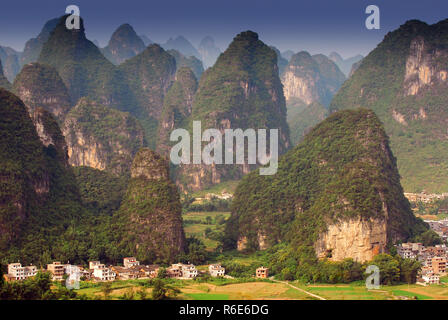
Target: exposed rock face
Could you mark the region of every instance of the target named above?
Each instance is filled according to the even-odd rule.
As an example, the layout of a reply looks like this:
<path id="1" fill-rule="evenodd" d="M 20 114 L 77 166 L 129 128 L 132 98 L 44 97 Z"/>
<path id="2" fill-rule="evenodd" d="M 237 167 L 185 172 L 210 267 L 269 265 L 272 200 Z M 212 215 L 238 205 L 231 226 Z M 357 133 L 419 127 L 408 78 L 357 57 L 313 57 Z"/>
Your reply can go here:
<path id="1" fill-rule="evenodd" d="M 290 61 L 283 74 L 282 81 L 284 88 L 284 93 L 288 104 L 292 104 L 296 99 L 307 105 L 313 102 L 318 102 L 326 106 L 328 106 L 333 96 L 337 91 L 345 80 L 345 77 L 336 65 L 323 55 L 319 55 L 311 56 L 308 52 L 302 51 L 293 56 Z"/>
<path id="2" fill-rule="evenodd" d="M 209 36 L 205 36 L 200 42 L 198 50 L 201 56 L 202 61 L 206 69 L 210 67 L 214 64 L 221 53 L 220 49 L 216 46 L 213 38 Z"/>
<path id="3" fill-rule="evenodd" d="M 388 145 L 388 140 L 381 123 L 372 111 L 365 108 L 335 113 L 312 129 L 301 143 L 281 157 L 277 174 L 272 176 L 261 176 L 255 171 L 244 177 L 236 191 L 232 206 L 232 213 L 226 228 L 228 242 L 240 250 L 258 250 L 270 247 L 281 242 L 287 242 L 293 252 L 309 252 L 310 247 L 316 253 L 316 257 L 330 257 L 334 260 L 350 258 L 360 261 L 370 260 L 375 254 L 386 251 L 386 244 L 400 239 L 404 240 L 427 228 L 422 221 L 415 218 L 403 193 L 394 157 Z"/>
<path id="4" fill-rule="evenodd" d="M 36 107 L 30 114 L 40 140 L 45 147 L 48 148 L 52 146 L 58 151 L 57 153 L 59 161 L 66 167 L 70 166 L 69 165 L 68 160 L 68 148 L 64 137 L 60 129 L 56 120 L 53 115 L 42 107 Z"/>
<path id="5" fill-rule="evenodd" d="M 106 58 L 107 58 L 113 63 L 117 65 L 122 63 L 126 60 L 131 58 L 139 54 L 145 49 L 145 45 L 141 38 L 137 35 L 133 28 L 128 24 L 123 24 L 113 33 L 107 47 L 102 50 Z"/>
<path id="6" fill-rule="evenodd" d="M 102 170 L 106 170 L 117 175 L 129 173 L 130 167 L 134 156 L 141 147 L 145 145 L 144 132 L 137 120 L 129 114 L 103 106 L 89 99 L 83 98 L 79 102 L 66 116 L 64 124 L 63 131 L 67 141 L 69 158 L 70 164 L 74 166 L 87 166 Z"/>
<path id="7" fill-rule="evenodd" d="M 404 87 L 405 95 L 417 95 L 421 88 L 428 86 L 433 86 L 440 82 L 444 82 L 447 80 L 448 70 L 447 68 L 440 68 L 437 61 L 448 61 L 448 50 L 440 48 L 436 48 L 435 51 L 430 50 L 430 51 L 425 48 L 425 38 L 420 36 L 411 41 L 409 53 L 406 63 L 406 68 L 404 82 Z"/>
<path id="8" fill-rule="evenodd" d="M 308 53 L 304 51 L 292 56 L 283 74 L 282 79 L 288 112 L 288 121 L 293 142 L 295 144 L 302 140 L 303 136 L 316 124 L 324 119 L 328 115 L 327 108 L 333 96 L 341 86 L 345 80 L 345 76 L 339 69 L 336 64 L 325 56 L 320 54 L 312 56 Z"/>
<path id="9" fill-rule="evenodd" d="M 348 77 L 349 77 L 351 71 L 354 65 L 358 63 L 363 59 L 363 55 L 358 55 L 345 59 L 342 58 L 338 53 L 334 52 L 333 52 L 329 54 L 329 59 L 336 63 L 340 70 Z"/>
<path id="10" fill-rule="evenodd" d="M 45 24 L 38 36 L 29 40 L 26 42 L 24 50 L 20 59 L 20 65 L 23 66 L 30 63 L 35 62 L 38 60 L 41 51 L 44 44 L 49 38 L 51 33 L 55 28 L 59 22 L 59 18 L 48 20 Z"/>
<path id="11" fill-rule="evenodd" d="M 388 34 L 381 43 L 364 59 L 358 68 L 335 96 L 329 109 L 336 110 L 348 108 L 367 107 L 373 109 L 384 123 L 386 131 L 390 136 L 392 149 L 396 155 L 403 186 L 407 192 L 418 192 L 422 190 L 435 193 L 441 193 L 448 189 L 448 173 L 444 168 L 448 165 L 448 161 L 444 155 L 448 152 L 446 123 L 448 123 L 448 112 L 446 108 L 448 101 L 448 60 L 447 39 L 443 36 L 448 30 L 448 19 L 432 25 L 416 20 L 407 22 L 398 29 Z"/>
<path id="12" fill-rule="evenodd" d="M 164 44 L 162 46 L 165 50 L 169 50 L 173 49 L 178 51 L 187 57 L 193 56 L 201 60 L 201 56 L 197 50 L 185 37 L 181 36 L 177 36 L 175 39 L 171 38 Z"/>
<path id="13" fill-rule="evenodd" d="M 356 261 L 363 262 L 372 260 L 375 255 L 386 251 L 387 239 L 387 230 L 386 219 L 380 219 L 362 220 L 360 217 L 339 222 L 329 225 L 327 231 L 320 234 L 318 239 L 314 245 L 316 255 L 320 258 L 328 258 L 331 260 L 339 261 L 349 257 L 353 258 Z"/>
<path id="14" fill-rule="evenodd" d="M 30 63 L 32 64 L 25 65 L 15 79 L 13 86 L 13 90 L 21 99 L 26 105 L 31 115 L 32 115 L 36 108 L 41 107 L 53 114 L 58 120 L 62 122 L 66 114 L 70 109 L 71 106 L 68 91 L 56 70 L 50 66 L 37 63 Z"/>
<path id="15" fill-rule="evenodd" d="M 185 236 L 182 225 L 181 208 L 179 194 L 176 187 L 168 178 L 168 163 L 164 158 L 147 148 L 143 148 L 137 154 L 132 165 L 131 177 L 126 195 L 116 216 L 122 228 L 119 238 L 120 245 L 128 249 L 130 253 L 142 261 L 151 262 L 174 262 L 177 256 L 184 252 Z"/>
<path id="16" fill-rule="evenodd" d="M 1 58 L 0 61 L 0 88 L 3 88 L 7 90 L 11 90 L 12 85 L 11 84 L 8 80 L 4 75 L 2 65 Z"/>
<path id="17" fill-rule="evenodd" d="M 195 57 L 194 56 L 186 57 L 176 50 L 168 50 L 167 52 L 174 57 L 176 61 L 176 65 L 178 70 L 183 67 L 187 67 L 191 69 L 194 73 L 196 79 L 200 79 L 201 76 L 204 71 L 203 65 L 201 61 Z"/>
<path id="18" fill-rule="evenodd" d="M 158 130 L 158 135 L 157 152 L 166 157 L 169 157 L 171 142 L 169 141 L 169 137 L 173 129 L 187 127 L 187 123 L 185 123 L 191 114 L 194 95 L 196 92 L 198 85 L 196 78 L 191 69 L 186 67 L 183 67 L 178 70 L 176 74 L 176 78 L 174 83 L 168 91 L 164 101 L 164 105 L 161 119 Z"/>
<path id="19" fill-rule="evenodd" d="M 276 52 L 259 40 L 257 33 L 246 31 L 236 36 L 225 52 L 221 54 L 214 66 L 206 71 L 201 78 L 198 90 L 193 101 L 191 120 L 201 121 L 202 130 L 213 128 L 217 129 L 223 134 L 225 129 L 235 129 L 240 128 L 244 130 L 251 128 L 256 130 L 262 128 L 279 130 L 279 153 L 284 153 L 289 146 L 289 131 L 286 121 L 286 110 L 283 92 L 280 80 L 278 76 L 277 57 Z M 257 165 L 250 165 L 246 164 L 232 165 L 199 164 L 181 166 L 177 176 L 177 181 L 180 187 L 192 190 L 197 190 L 230 179 L 238 179 Z"/>

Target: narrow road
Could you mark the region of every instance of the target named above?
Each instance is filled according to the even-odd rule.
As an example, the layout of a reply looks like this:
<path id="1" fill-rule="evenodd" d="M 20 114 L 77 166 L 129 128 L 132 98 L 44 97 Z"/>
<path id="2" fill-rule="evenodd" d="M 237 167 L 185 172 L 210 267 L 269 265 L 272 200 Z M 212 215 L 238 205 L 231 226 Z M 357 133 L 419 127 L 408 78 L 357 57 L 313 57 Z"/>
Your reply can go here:
<path id="1" fill-rule="evenodd" d="M 318 299 L 323 300 L 328 300 L 322 297 L 307 291 L 295 286 L 290 284 L 290 283 L 282 281 L 276 280 L 275 280 L 272 278 L 269 279 L 275 282 L 284 284 L 301 292 L 311 296 Z"/>

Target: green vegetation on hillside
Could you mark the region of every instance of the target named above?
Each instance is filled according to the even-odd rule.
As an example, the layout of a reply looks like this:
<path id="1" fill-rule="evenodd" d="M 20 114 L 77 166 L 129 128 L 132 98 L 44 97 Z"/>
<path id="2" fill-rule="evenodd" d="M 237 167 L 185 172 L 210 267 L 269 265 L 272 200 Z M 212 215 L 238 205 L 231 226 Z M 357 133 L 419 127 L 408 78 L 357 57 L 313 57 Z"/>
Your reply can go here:
<path id="1" fill-rule="evenodd" d="M 435 79 L 435 75 L 430 79 L 430 83 L 420 88 L 416 94 L 407 94 L 409 84 L 419 76 L 415 74 L 405 81 L 406 64 L 409 59 L 413 60 L 421 70 L 433 69 L 434 74 L 447 69 L 448 59 L 446 48 L 448 41 L 446 37 L 448 29 L 448 19 L 432 25 L 415 20 L 411 20 L 396 30 L 387 34 L 382 42 L 367 57 L 363 59 L 359 67 L 334 98 L 331 104 L 331 110 L 350 109 L 361 107 L 371 108 L 378 116 L 384 124 L 385 129 L 391 140 L 391 147 L 396 157 L 403 187 L 408 192 L 419 192 L 423 190 L 430 192 L 446 192 L 448 185 L 447 173 L 448 163 L 445 155 L 448 151 L 448 145 L 446 141 L 446 126 L 445 122 L 448 116 L 445 106 L 448 99 L 446 82 Z M 421 52 L 417 53 L 415 44 L 411 51 L 411 44 L 422 40 Z M 439 52 L 436 57 L 433 52 Z M 418 59 L 419 54 L 422 58 Z"/>
<path id="2" fill-rule="evenodd" d="M 48 65 L 37 63 L 30 63 L 32 64 L 25 65 L 15 79 L 13 86 L 13 92 L 18 95 L 32 112 L 38 107 L 42 107 L 57 117 L 58 121 L 63 121 L 64 117 L 71 107 L 68 91 L 56 69 Z"/>
<path id="3" fill-rule="evenodd" d="M 149 263 L 174 262 L 178 255 L 185 251 L 185 237 L 182 225 L 180 197 L 176 186 L 168 179 L 168 163 L 159 155 L 147 148 L 142 148 L 136 155 L 132 165 L 131 176 L 127 189 L 119 210 L 115 213 L 113 223 L 113 232 L 114 241 L 120 249 L 128 255 L 136 256 L 141 261 Z"/>
<path id="4" fill-rule="evenodd" d="M 287 262 L 295 265 L 304 273 L 306 268 L 317 262 L 313 245 L 320 233 L 325 231 L 328 224 L 338 221 L 358 217 L 365 220 L 374 219 L 386 219 L 388 241 L 395 239 L 407 239 L 427 229 L 424 223 L 413 215 L 408 201 L 404 196 L 394 158 L 389 148 L 388 139 L 380 122 L 371 110 L 358 109 L 335 113 L 312 129 L 303 142 L 280 158 L 278 173 L 272 176 L 261 176 L 255 171 L 244 177 L 237 189 L 232 205 L 232 214 L 226 229 L 225 247 L 235 247 L 238 240 L 245 238 L 247 250 L 259 250 L 261 234 L 264 238 L 264 242 L 269 248 L 281 242 L 289 245 L 277 249 L 278 265 L 283 265 Z M 383 209 L 383 205 L 388 208 L 387 216 Z"/>
<path id="5" fill-rule="evenodd" d="M 164 96 L 171 85 L 176 71 L 176 62 L 173 56 L 166 52 L 158 44 L 151 44 L 142 53 L 124 62 L 119 67 L 129 85 L 130 90 L 135 98 L 136 103 L 139 108 L 134 110 L 129 110 L 142 124 L 146 133 L 146 138 L 150 147 L 154 148 L 156 142 L 158 122 L 162 112 Z"/>
<path id="6" fill-rule="evenodd" d="M 313 127 L 317 124 L 325 119 L 328 113 L 328 111 L 324 106 L 317 102 L 314 102 L 309 105 L 304 107 L 304 109 L 295 107 L 288 107 L 288 125 L 289 123 L 291 141 L 292 145 L 296 145 L 303 140 L 304 137 L 308 132 Z"/>
<path id="7" fill-rule="evenodd" d="M 48 40 L 44 45 L 40 54 L 38 62 L 53 66 L 58 72 L 67 87 L 72 100 L 72 104 L 76 104 L 81 97 L 90 97 L 105 105 L 114 107 L 121 110 L 128 111 L 132 111 L 135 107 L 133 98 L 130 94 L 126 80 L 116 67 L 104 57 L 96 46 L 86 38 L 84 30 L 83 20 L 81 18 L 81 26 L 80 30 L 68 30 L 65 26 L 66 16 L 62 16 Z"/>

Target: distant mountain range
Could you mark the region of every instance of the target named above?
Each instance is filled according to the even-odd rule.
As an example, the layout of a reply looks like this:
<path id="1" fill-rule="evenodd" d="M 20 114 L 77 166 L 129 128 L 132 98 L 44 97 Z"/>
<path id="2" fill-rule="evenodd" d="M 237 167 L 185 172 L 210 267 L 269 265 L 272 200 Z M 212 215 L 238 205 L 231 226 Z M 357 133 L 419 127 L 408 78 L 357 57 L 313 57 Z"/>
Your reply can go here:
<path id="1" fill-rule="evenodd" d="M 337 64 L 340 69 L 347 77 L 349 76 L 352 69 L 353 65 L 357 63 L 363 59 L 363 55 L 358 55 L 344 59 L 337 53 L 336 52 L 332 52 L 328 57 L 334 62 Z"/>
<path id="2" fill-rule="evenodd" d="M 0 260 L 46 263 L 53 259 L 83 263 L 94 258 L 116 263 L 123 256 L 134 255 L 144 263 L 168 264 L 180 259 L 188 261 L 190 254 L 208 255 L 196 238 L 186 238 L 182 218 L 182 204 L 189 201 L 192 194 L 231 180 L 240 180 L 231 205 L 231 217 L 224 221 L 225 233 L 219 235 L 220 249 L 247 252 L 264 250 L 274 272 L 295 280 L 312 272 L 320 262 L 335 267 L 358 264 L 389 250 L 396 241 L 412 241 L 429 227 L 413 214 L 402 190 L 447 191 L 447 140 L 448 63 L 448 19 L 432 26 L 419 21 L 409 21 L 386 37 L 366 58 L 356 57 L 344 60 L 337 55 L 282 52 L 261 41 L 257 33 L 249 30 L 240 32 L 222 53 L 211 37 L 204 38 L 197 49 L 182 35 L 159 45 L 139 36 L 129 24 L 119 26 L 104 49 L 86 38 L 83 19 L 80 30 L 67 30 L 64 16 L 47 22 L 39 35 L 29 41 L 23 54 L 1 47 L 0 67 Z M 202 130 L 213 128 L 220 139 L 226 129 L 278 129 L 279 166 L 276 174 L 268 176 L 259 175 L 260 164 L 170 164 L 168 160 L 171 144 L 169 137 L 173 129 L 182 128 L 192 133 L 194 121 L 201 121 Z M 21 68 L 14 70 L 12 61 L 16 61 Z"/>

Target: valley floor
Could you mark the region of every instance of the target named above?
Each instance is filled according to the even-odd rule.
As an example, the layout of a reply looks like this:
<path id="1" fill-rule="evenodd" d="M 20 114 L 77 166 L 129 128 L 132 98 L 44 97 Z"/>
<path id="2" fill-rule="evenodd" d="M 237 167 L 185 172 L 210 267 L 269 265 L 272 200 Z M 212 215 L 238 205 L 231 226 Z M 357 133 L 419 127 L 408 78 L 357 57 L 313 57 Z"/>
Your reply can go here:
<path id="1" fill-rule="evenodd" d="M 180 290 L 180 292 L 175 299 L 188 300 L 310 300 L 317 299 L 285 283 L 266 281 L 222 284 L 184 280 L 180 280 L 170 285 Z M 423 286 L 414 284 L 408 285 L 381 286 L 380 290 L 367 290 L 364 284 L 360 282 L 349 284 L 303 284 L 296 282 L 289 282 L 294 286 L 328 300 L 399 300 L 406 299 L 429 300 L 448 300 L 448 279 L 446 279 L 439 285 Z M 125 296 L 130 297 L 130 293 L 134 293 L 133 299 L 139 299 L 139 291 L 144 290 L 149 298 L 153 289 L 143 287 L 141 281 L 117 281 L 113 282 L 109 299 L 117 300 L 126 299 Z M 84 294 L 91 299 L 105 299 L 100 284 L 93 284 L 83 283 L 80 290 L 75 290 L 79 294 Z"/>

